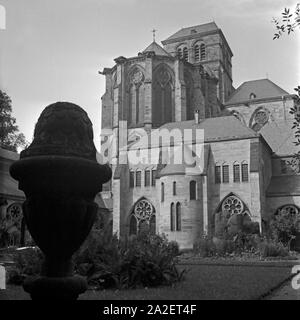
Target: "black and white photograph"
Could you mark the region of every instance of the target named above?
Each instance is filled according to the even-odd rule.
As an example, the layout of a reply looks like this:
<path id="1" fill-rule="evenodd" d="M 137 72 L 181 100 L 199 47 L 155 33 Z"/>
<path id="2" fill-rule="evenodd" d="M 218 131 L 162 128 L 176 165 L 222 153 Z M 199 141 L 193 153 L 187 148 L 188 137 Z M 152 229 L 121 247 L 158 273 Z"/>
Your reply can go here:
<path id="1" fill-rule="evenodd" d="M 95 318 L 177 317 L 200 319 L 203 300 L 300 300 L 300 2 L 295 0 L 0 0 L 0 300 L 71 301 L 94 300 Z"/>

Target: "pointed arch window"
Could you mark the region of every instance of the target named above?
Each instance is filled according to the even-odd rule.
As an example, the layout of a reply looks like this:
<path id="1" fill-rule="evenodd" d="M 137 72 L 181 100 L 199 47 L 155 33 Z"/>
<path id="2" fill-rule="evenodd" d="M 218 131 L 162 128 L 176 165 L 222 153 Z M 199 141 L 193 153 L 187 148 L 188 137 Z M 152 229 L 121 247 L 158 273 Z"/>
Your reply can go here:
<path id="1" fill-rule="evenodd" d="M 242 168 L 242 182 L 248 182 L 249 180 L 249 173 L 248 164 L 247 162 L 243 162 L 242 165 L 241 170 Z"/>
<path id="2" fill-rule="evenodd" d="M 145 170 L 145 184 L 146 188 L 148 186 L 150 186 L 151 174 L 150 170 Z"/>
<path id="3" fill-rule="evenodd" d="M 223 164 L 222 167 L 222 177 L 223 183 L 229 183 L 229 165 L 227 164 Z"/>
<path id="4" fill-rule="evenodd" d="M 175 196 L 177 191 L 176 188 L 176 183 L 174 180 L 173 185 L 173 196 Z"/>
<path id="5" fill-rule="evenodd" d="M 215 168 L 215 182 L 216 184 L 220 184 L 221 182 L 221 167 L 220 165 L 216 165 Z"/>
<path id="6" fill-rule="evenodd" d="M 164 188 L 164 184 L 162 181 L 161 186 L 161 202 L 164 202 L 165 191 Z"/>
<path id="7" fill-rule="evenodd" d="M 154 186 L 156 185 L 156 170 L 152 170 L 151 185 Z"/>
<path id="8" fill-rule="evenodd" d="M 198 44 L 196 44 L 194 48 L 194 50 L 195 62 L 199 62 L 200 60 L 200 45 Z"/>
<path id="9" fill-rule="evenodd" d="M 186 61 L 190 60 L 189 59 L 188 53 L 188 49 L 189 48 L 185 47 L 183 49 L 183 59 Z"/>
<path id="10" fill-rule="evenodd" d="M 240 167 L 239 163 L 234 163 L 233 166 L 233 181 L 236 182 L 240 182 Z"/>
<path id="11" fill-rule="evenodd" d="M 206 48 L 204 43 L 203 42 L 200 46 L 200 57 L 201 61 L 205 60 L 206 58 Z"/>
<path id="12" fill-rule="evenodd" d="M 136 235 L 137 233 L 137 221 L 136 217 L 132 214 L 130 218 L 129 234 L 130 235 Z"/>
<path id="13" fill-rule="evenodd" d="M 130 184 L 130 188 L 134 188 L 134 184 L 135 176 L 134 171 L 130 171 L 129 173 L 130 177 L 129 176 Z"/>
<path id="14" fill-rule="evenodd" d="M 181 204 L 178 202 L 176 205 L 176 231 L 181 231 Z"/>
<path id="15" fill-rule="evenodd" d="M 190 200 L 196 200 L 196 188 L 197 186 L 196 181 L 192 180 L 194 181 L 190 181 Z"/>
<path id="16" fill-rule="evenodd" d="M 141 187 L 141 171 L 136 171 L 136 187 Z"/>
<path id="17" fill-rule="evenodd" d="M 175 220 L 176 216 L 175 209 L 175 204 L 173 203 L 171 203 L 170 210 L 170 229 L 171 231 L 175 231 Z"/>

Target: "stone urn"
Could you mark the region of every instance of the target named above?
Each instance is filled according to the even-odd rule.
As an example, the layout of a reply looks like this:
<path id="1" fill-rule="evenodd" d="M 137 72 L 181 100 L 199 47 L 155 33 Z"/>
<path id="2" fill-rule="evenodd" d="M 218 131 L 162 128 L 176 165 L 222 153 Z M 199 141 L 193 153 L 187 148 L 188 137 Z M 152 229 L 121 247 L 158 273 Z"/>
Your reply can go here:
<path id="1" fill-rule="evenodd" d="M 96 151 L 93 141 L 93 135 L 92 124 L 86 112 L 77 105 L 66 102 L 58 102 L 45 108 L 41 114 L 35 127 L 34 140 L 28 148 L 21 152 L 19 161 L 15 162 L 10 168 L 10 175 L 19 182 L 19 188 L 26 194 L 26 200 L 22 206 L 27 227 L 33 239 L 44 254 L 45 258 L 40 276 L 26 280 L 23 286 L 25 291 L 29 292 L 32 299 L 51 299 L 74 300 L 88 288 L 85 278 L 73 275 L 72 255 L 81 245 L 91 230 L 98 208 L 94 200 L 96 194 L 102 190 L 102 184 L 108 181 L 111 177 L 111 170 L 108 165 L 99 165 L 96 160 Z"/>

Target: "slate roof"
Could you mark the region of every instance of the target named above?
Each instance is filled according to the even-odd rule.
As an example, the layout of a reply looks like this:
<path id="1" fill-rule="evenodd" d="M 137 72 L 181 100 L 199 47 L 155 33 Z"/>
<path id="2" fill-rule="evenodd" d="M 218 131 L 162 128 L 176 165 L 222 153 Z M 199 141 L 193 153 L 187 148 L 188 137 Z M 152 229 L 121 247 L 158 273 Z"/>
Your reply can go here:
<path id="1" fill-rule="evenodd" d="M 195 34 L 199 34 L 207 32 L 214 31 L 219 29 L 215 22 L 209 22 L 209 23 L 198 25 L 190 27 L 183 28 L 178 31 L 165 40 L 161 42 L 164 43 L 165 41 L 177 39 L 183 37 L 184 37 Z M 191 31 L 194 30 L 195 30 L 195 32 Z"/>
<path id="2" fill-rule="evenodd" d="M 272 177 L 269 185 L 267 191 L 267 195 L 268 197 L 277 196 L 287 196 L 300 195 L 300 176 L 298 175 L 289 175 L 285 176 L 274 176 Z"/>
<path id="3" fill-rule="evenodd" d="M 252 101 L 263 99 L 267 99 L 284 96 L 285 95 L 289 95 L 289 93 L 278 86 L 269 79 L 260 79 L 258 80 L 248 81 L 241 84 L 232 94 L 226 102 L 225 105 L 229 105 L 234 104 L 246 102 L 251 100 Z M 250 93 L 254 93 L 256 97 L 250 100 Z"/>
<path id="4" fill-rule="evenodd" d="M 148 52 L 155 52 L 156 55 L 165 56 L 171 57 L 170 56 L 170 54 L 158 44 L 154 41 L 143 51 L 143 53 Z"/>
<path id="5" fill-rule="evenodd" d="M 283 156 L 292 155 L 300 150 L 294 143 L 296 140 L 295 136 L 295 132 L 292 128 L 293 124 L 293 120 L 275 120 L 277 121 L 272 121 L 265 125 L 260 131 L 261 134 L 264 138 L 271 148 L 275 155 L 279 156 Z"/>
<path id="6" fill-rule="evenodd" d="M 204 142 L 208 142 L 221 141 L 241 139 L 250 138 L 254 138 L 259 137 L 259 133 L 257 133 L 251 129 L 247 127 L 239 120 L 234 116 L 226 116 L 222 117 L 208 118 L 201 120 L 197 125 L 194 120 L 167 123 L 163 125 L 159 128 L 150 134 L 153 135 L 158 132 L 162 129 L 166 129 L 170 131 L 174 129 L 178 129 L 182 131 L 185 129 L 204 129 Z M 141 139 L 140 141 L 135 142 L 131 145 L 129 149 L 145 148 L 145 140 Z M 192 142 L 196 142 L 196 136 L 194 133 Z M 152 147 L 158 147 L 158 145 L 151 144 Z"/>

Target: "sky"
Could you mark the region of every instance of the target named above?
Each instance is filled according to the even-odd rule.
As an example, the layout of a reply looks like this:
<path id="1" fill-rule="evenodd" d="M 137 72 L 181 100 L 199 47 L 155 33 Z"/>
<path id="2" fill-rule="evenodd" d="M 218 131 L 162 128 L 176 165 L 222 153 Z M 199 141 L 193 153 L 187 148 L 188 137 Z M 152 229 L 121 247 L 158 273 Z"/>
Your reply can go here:
<path id="1" fill-rule="evenodd" d="M 182 28 L 214 21 L 223 32 L 233 52 L 233 84 L 236 88 L 244 81 L 268 78 L 290 93 L 294 93 L 293 88 L 300 84 L 299 54 L 300 50 L 300 30 L 289 36 L 285 36 L 278 40 L 272 40 L 275 28 L 271 21 L 273 17 L 278 17 L 285 7 L 295 8 L 296 1 L 290 0 L 131 0 L 0 0 L 0 30 L 3 25 L 3 6 L 6 12 L 6 29 L 0 31 L 0 89 L 4 90 L 12 99 L 13 115 L 17 120 L 20 131 L 24 133 L 28 142 L 32 140 L 35 123 L 43 109 L 51 103 L 58 101 L 68 101 L 78 104 L 86 110 L 93 124 L 96 149 L 100 150 L 101 108 L 101 97 L 105 91 L 105 78 L 97 72 L 114 65 L 113 59 L 119 56 L 132 57 L 147 47 L 152 41 L 152 29 L 156 28 L 156 39 L 158 43 Z"/>

